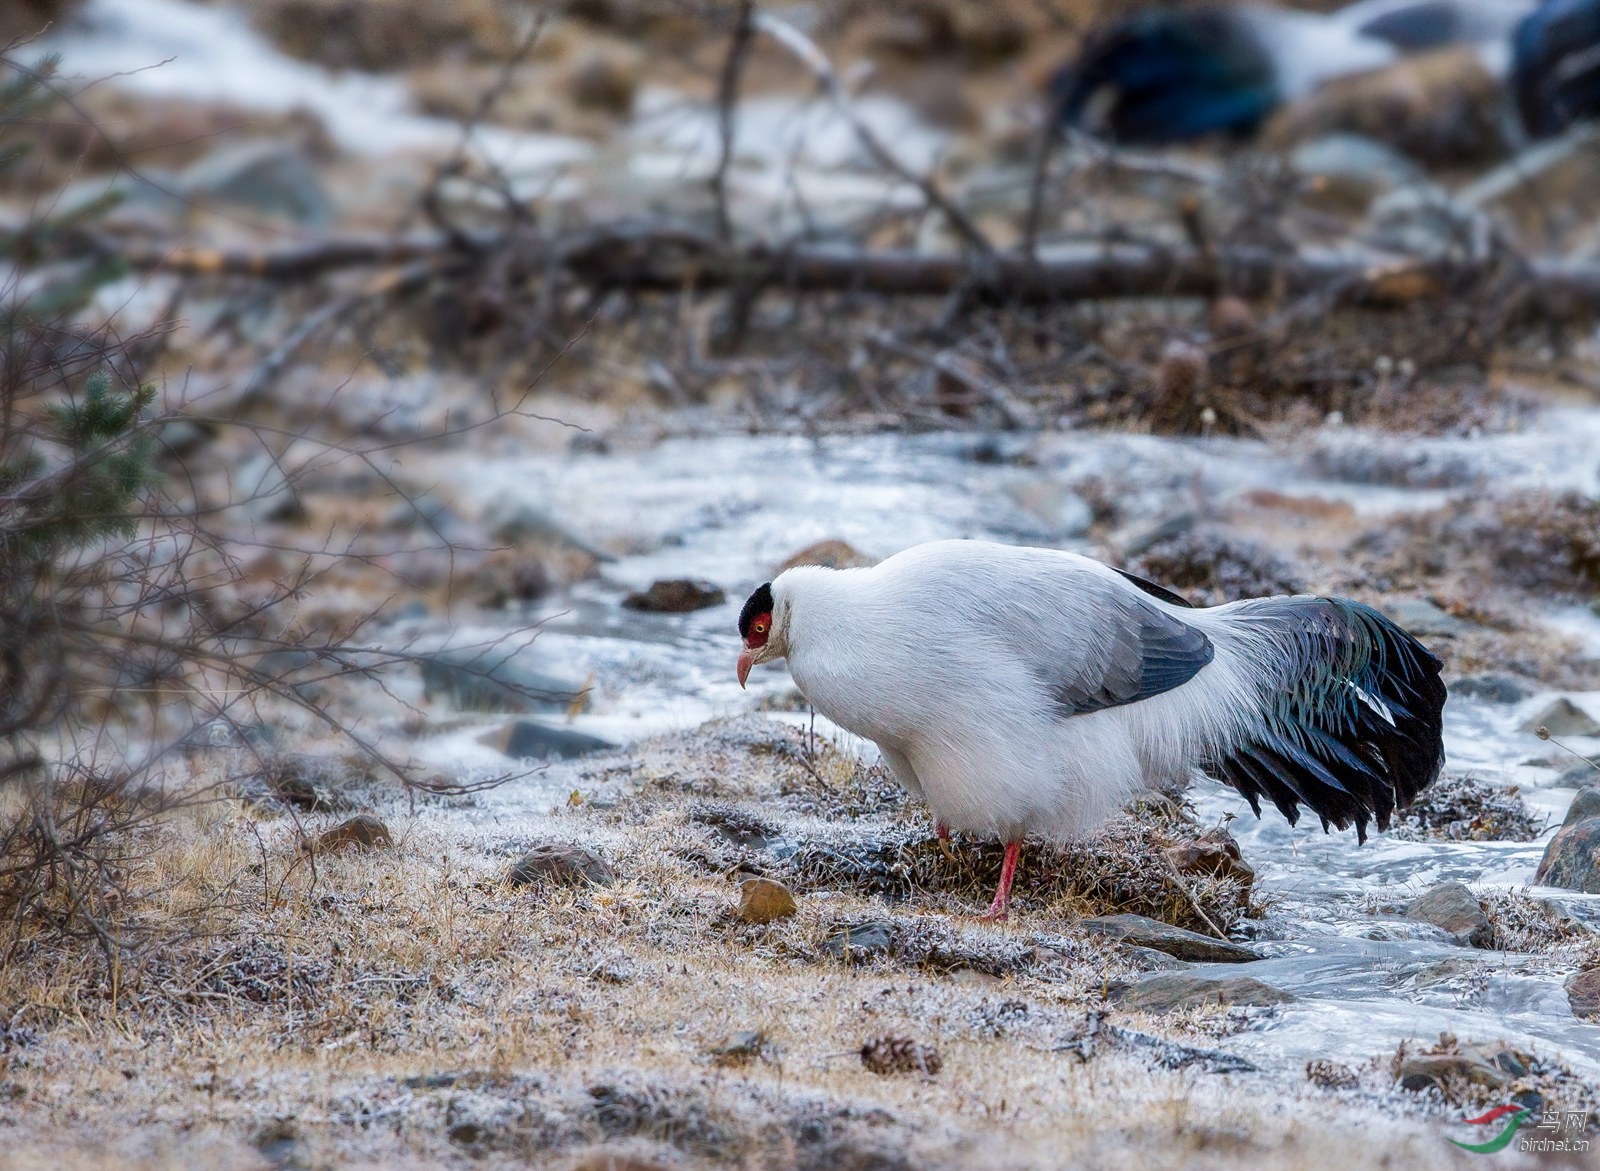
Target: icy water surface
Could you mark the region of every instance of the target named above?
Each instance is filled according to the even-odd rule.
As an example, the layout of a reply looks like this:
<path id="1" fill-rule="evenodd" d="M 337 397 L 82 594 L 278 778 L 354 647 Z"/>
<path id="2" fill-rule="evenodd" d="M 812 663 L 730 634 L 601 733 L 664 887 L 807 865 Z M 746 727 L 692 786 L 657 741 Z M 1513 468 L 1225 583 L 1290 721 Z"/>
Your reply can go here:
<path id="1" fill-rule="evenodd" d="M 480 459 L 455 484 L 466 507 L 512 498 L 528 502 L 620 557 L 558 604 L 515 621 L 546 623 L 526 654 L 540 669 L 595 683 L 595 704 L 574 726 L 622 742 L 741 711 L 791 684 L 782 668 L 759 669 L 747 693 L 734 682 L 735 617 L 744 598 L 784 557 L 821 538 L 840 538 L 877 557 L 937 537 L 979 537 L 1086 549 L 1087 509 L 1066 486 L 1094 473 L 1122 491 L 1135 533 L 1187 510 L 1222 506 L 1234 494 L 1260 488 L 1349 502 L 1362 513 L 1429 507 L 1506 485 L 1597 488 L 1600 413 L 1555 412 L 1525 433 L 1460 440 L 1393 441 L 1332 428 L 1286 447 L 1243 441 L 1192 442 L 1110 435 L 988 439 L 967 435 L 800 438 L 727 436 L 671 440 L 631 453 Z M 1311 1056 L 1361 1062 L 1409 1038 L 1431 1043 L 1441 1032 L 1562 1052 L 1574 1066 L 1600 1077 L 1600 1026 L 1573 1019 L 1556 969 L 1537 957 L 1478 951 L 1425 939 L 1369 939 L 1375 907 L 1403 902 L 1443 879 L 1504 888 L 1526 887 L 1572 793 L 1547 787 L 1555 773 L 1526 762 L 1551 756 L 1552 747 L 1515 728 L 1552 697 L 1540 694 L 1514 706 L 1452 698 L 1445 716 L 1450 765 L 1522 785 L 1530 806 L 1551 828 L 1534 843 L 1412 841 L 1376 836 L 1358 849 L 1353 832 L 1324 835 L 1307 823 L 1293 829 L 1271 811 L 1259 822 L 1233 791 L 1210 783 L 1195 794 L 1203 820 L 1228 816 L 1272 909 L 1259 946 L 1270 958 L 1242 969 L 1299 997 L 1227 1043 L 1264 1066 L 1296 1070 Z M 643 615 L 619 608 L 621 594 L 667 576 L 705 579 L 727 590 L 725 605 L 686 615 Z M 574 785 L 576 767 L 567 765 L 485 798 L 500 825 L 559 803 Z M 438 764 L 504 764 L 463 731 L 428 747 Z M 1548 615 L 1557 627 L 1593 645 L 1600 628 L 1592 614 L 1567 608 Z M 1579 916 L 1600 924 L 1600 898 L 1537 888 Z M 510 627 L 465 632 L 480 639 L 506 633 Z M 1573 697 L 1600 711 L 1600 693 Z M 1574 741 L 1584 751 L 1600 751 L 1600 742 Z"/>

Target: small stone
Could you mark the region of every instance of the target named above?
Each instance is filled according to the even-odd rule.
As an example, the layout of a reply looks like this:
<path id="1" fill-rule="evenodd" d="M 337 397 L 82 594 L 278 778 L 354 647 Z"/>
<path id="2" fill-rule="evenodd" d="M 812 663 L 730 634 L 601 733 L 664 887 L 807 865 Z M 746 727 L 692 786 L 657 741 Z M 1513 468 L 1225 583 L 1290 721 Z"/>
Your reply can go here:
<path id="1" fill-rule="evenodd" d="M 1459 882 L 1450 881 L 1438 884 L 1410 903 L 1405 912 L 1406 917 L 1415 921 L 1432 924 L 1451 934 L 1459 944 L 1482 948 L 1489 947 L 1493 937 L 1493 930 L 1480 902 L 1465 885 Z"/>
<path id="2" fill-rule="evenodd" d="M 1248 891 L 1255 879 L 1255 871 L 1242 860 L 1242 855 L 1236 839 L 1225 829 L 1218 828 L 1210 831 L 1195 841 L 1180 843 L 1166 850 L 1165 854 L 1180 874 L 1206 874 L 1235 879 Z"/>
<path id="3" fill-rule="evenodd" d="M 1553 736 L 1600 736 L 1600 724 L 1589 713 L 1578 707 L 1569 699 L 1563 697 L 1554 701 L 1539 713 L 1522 724 L 1518 730 L 1525 732 L 1536 732 L 1542 726 Z"/>
<path id="4" fill-rule="evenodd" d="M 1564 985 L 1573 1014 L 1581 1019 L 1600 1019 L 1600 967 L 1575 973 L 1567 979 Z"/>
<path id="5" fill-rule="evenodd" d="M 1527 698 L 1530 692 L 1513 678 L 1499 675 L 1482 675 L 1461 679 L 1449 687 L 1449 694 L 1480 699 L 1488 703 L 1503 704 L 1516 704 Z"/>
<path id="6" fill-rule="evenodd" d="M 1134 914 L 1120 914 L 1088 918 L 1081 924 L 1089 933 L 1113 939 L 1126 944 L 1150 948 L 1187 961 L 1203 963 L 1256 961 L 1262 958 L 1260 953 L 1243 945 L 1211 937 Z"/>
<path id="7" fill-rule="evenodd" d="M 1505 1071 L 1473 1052 L 1417 1055 L 1405 1057 L 1397 1072 L 1397 1080 L 1401 1088 L 1413 1092 L 1420 1092 L 1432 1087 L 1444 1088 L 1451 1081 L 1465 1081 L 1471 1084 L 1492 1088 L 1504 1086 L 1509 1081 Z"/>
<path id="8" fill-rule="evenodd" d="M 543 884 L 563 886 L 581 886 L 585 885 L 612 886 L 617 880 L 617 875 L 610 865 L 590 851 L 571 844 L 556 843 L 534 847 L 515 862 L 508 873 L 508 882 L 515 887 Z"/>
<path id="9" fill-rule="evenodd" d="M 825 539 L 808 546 L 785 559 L 776 569 L 778 573 L 800 566 L 816 565 L 834 569 L 841 569 L 869 567 L 877 563 L 875 558 L 870 557 L 843 540 L 835 539 Z"/>
<path id="10" fill-rule="evenodd" d="M 1536 883 L 1600 895 L 1600 817 L 1592 817 L 1563 825 L 1550 840 L 1535 875 Z"/>
<path id="11" fill-rule="evenodd" d="M 1124 1010 L 1154 1013 L 1163 1013 L 1177 1009 L 1218 1005 L 1267 1006 L 1289 1003 L 1295 999 L 1292 995 L 1254 978 L 1245 976 L 1215 977 L 1191 971 L 1161 973 L 1129 984 L 1114 985 L 1110 991 L 1110 1000 Z"/>
<path id="12" fill-rule="evenodd" d="M 1360 1084 L 1358 1075 L 1347 1065 L 1327 1059 L 1314 1059 L 1307 1062 L 1305 1069 L 1307 1079 L 1320 1088 L 1334 1090 L 1358 1088 Z"/>
<path id="13" fill-rule="evenodd" d="M 798 908 L 794 897 L 784 884 L 765 878 L 750 878 L 741 883 L 741 898 L 737 913 L 742 921 L 753 924 L 764 924 L 795 914 Z"/>
<path id="14" fill-rule="evenodd" d="M 330 853 L 349 848 L 360 850 L 387 848 L 392 845 L 391 836 L 385 824 L 379 818 L 365 814 L 359 814 L 320 834 L 310 846 L 311 850 L 318 854 Z"/>
<path id="15" fill-rule="evenodd" d="M 1590 786 L 1581 789 L 1575 794 L 1563 822 L 1563 826 L 1569 826 L 1588 819 L 1600 816 L 1600 788 Z"/>
<path id="16" fill-rule="evenodd" d="M 867 921 L 861 923 L 842 926 L 821 944 L 822 952 L 836 958 L 857 962 L 888 954 L 893 950 L 896 933 L 894 924 L 886 921 Z"/>
<path id="17" fill-rule="evenodd" d="M 627 608 L 642 611 L 662 613 L 686 613 L 723 604 L 727 600 L 724 591 L 711 584 L 683 579 L 657 580 L 644 591 L 629 594 L 622 603 Z"/>

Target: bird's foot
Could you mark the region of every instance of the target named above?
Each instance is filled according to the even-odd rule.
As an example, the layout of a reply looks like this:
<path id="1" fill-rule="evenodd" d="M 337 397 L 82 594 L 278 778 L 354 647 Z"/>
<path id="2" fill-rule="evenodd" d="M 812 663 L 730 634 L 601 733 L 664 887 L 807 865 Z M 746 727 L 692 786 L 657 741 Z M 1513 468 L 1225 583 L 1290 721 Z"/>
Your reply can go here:
<path id="1" fill-rule="evenodd" d="M 997 897 L 988 910 L 977 916 L 980 921 L 993 922 L 1005 922 L 1008 918 L 1008 902 L 1003 902 Z"/>
<path id="2" fill-rule="evenodd" d="M 1011 888 L 1020 856 L 1022 841 L 1007 842 L 999 884 L 993 901 L 988 910 L 978 917 L 983 921 L 1002 922 L 1008 918 L 1010 895 Z"/>
<path id="3" fill-rule="evenodd" d="M 958 858 L 951 844 L 951 835 L 948 827 L 941 821 L 936 821 L 935 826 L 936 835 L 940 849 L 949 861 L 956 862 Z"/>

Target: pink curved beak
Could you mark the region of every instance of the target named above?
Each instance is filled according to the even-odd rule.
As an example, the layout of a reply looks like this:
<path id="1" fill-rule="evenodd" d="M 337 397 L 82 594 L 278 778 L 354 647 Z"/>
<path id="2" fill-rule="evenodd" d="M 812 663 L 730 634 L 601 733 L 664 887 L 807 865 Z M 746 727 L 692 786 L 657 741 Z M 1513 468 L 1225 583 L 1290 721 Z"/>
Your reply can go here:
<path id="1" fill-rule="evenodd" d="M 755 651 L 747 647 L 738 656 L 736 671 L 739 684 L 743 689 L 746 685 L 746 681 L 754 663 Z"/>

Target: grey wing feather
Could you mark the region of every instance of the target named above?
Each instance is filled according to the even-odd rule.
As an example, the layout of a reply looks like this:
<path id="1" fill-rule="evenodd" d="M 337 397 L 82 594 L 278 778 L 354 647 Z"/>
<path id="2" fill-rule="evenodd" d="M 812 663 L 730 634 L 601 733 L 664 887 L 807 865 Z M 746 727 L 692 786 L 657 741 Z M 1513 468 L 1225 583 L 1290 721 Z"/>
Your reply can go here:
<path id="1" fill-rule="evenodd" d="M 1066 647 L 1056 660 L 1042 664 L 1040 670 L 1059 713 L 1064 716 L 1096 711 L 1149 698 L 1185 684 L 1212 660 L 1215 651 L 1209 638 L 1199 630 L 1118 587 L 1097 591 L 1093 608 L 1077 619 L 1088 627 Z"/>

